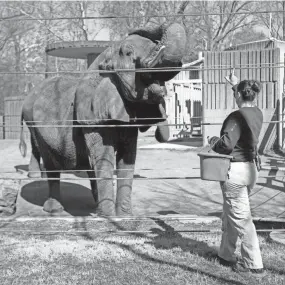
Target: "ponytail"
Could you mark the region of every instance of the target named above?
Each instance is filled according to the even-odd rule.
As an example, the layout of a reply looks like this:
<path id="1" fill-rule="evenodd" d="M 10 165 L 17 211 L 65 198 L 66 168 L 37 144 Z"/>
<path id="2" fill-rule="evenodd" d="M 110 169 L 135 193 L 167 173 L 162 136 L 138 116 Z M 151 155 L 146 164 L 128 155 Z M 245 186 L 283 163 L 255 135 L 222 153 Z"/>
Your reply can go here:
<path id="1" fill-rule="evenodd" d="M 243 100 L 246 101 L 253 101 L 258 93 L 260 92 L 261 88 L 260 84 L 258 81 L 252 80 L 244 80 L 240 82 L 237 87 L 237 91 L 241 94 Z"/>

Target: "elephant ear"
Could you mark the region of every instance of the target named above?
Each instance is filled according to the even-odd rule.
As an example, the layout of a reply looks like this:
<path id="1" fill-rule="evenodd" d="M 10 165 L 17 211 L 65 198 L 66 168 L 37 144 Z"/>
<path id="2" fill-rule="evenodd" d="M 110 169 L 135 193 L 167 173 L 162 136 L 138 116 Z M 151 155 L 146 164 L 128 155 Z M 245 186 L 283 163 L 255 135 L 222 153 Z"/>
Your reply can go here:
<path id="1" fill-rule="evenodd" d="M 129 123 L 134 116 L 134 111 L 128 107 L 126 103 L 122 98 L 115 84 L 114 85 L 110 78 L 103 78 L 99 76 L 95 79 L 91 77 L 89 78 L 84 78 L 77 87 L 74 106 L 76 119 L 78 123 L 83 124 L 107 124 L 116 121 L 124 122 Z"/>
<path id="2" fill-rule="evenodd" d="M 158 124 L 155 134 L 156 139 L 160 142 L 168 141 L 169 135 L 169 130 L 167 125 L 166 127 L 165 103 L 163 107 L 157 104 L 151 104 L 140 102 L 134 102 L 124 101 L 120 95 L 115 85 L 111 82 L 110 78 L 103 78 L 85 78 L 78 85 L 75 93 L 74 108 L 74 113 L 76 121 L 80 124 L 91 125 L 107 124 L 117 122 L 129 123 L 133 122 L 136 124 Z M 149 126 L 139 128 L 141 132 L 148 130 L 151 127 Z"/>

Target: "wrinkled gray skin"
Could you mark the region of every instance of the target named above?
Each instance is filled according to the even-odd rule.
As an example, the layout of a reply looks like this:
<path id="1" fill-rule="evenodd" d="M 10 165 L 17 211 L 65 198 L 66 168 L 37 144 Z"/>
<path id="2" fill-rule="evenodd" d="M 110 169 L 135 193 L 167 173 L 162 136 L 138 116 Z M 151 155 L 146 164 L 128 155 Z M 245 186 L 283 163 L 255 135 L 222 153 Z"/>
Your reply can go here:
<path id="1" fill-rule="evenodd" d="M 150 82 L 143 82 L 138 74 L 131 72 L 120 72 L 116 74 L 86 74 L 80 79 L 58 77 L 45 80 L 30 93 L 25 99 L 22 111 L 22 125 L 24 119 L 28 126 L 31 134 L 32 154 L 29 169 L 29 177 L 37 177 L 40 170 L 40 160 L 42 156 L 43 163 L 47 171 L 53 171 L 47 173 L 49 188 L 49 197 L 44 204 L 43 210 L 52 213 L 62 211 L 59 179 L 61 170 L 87 170 L 90 178 L 98 178 L 98 180 L 91 180 L 91 190 L 97 206 L 97 214 L 105 216 L 132 215 L 131 197 L 134 168 L 136 158 L 138 127 L 108 127 L 107 124 L 132 124 L 132 118 L 161 118 L 156 120 L 138 120 L 134 123 L 149 123 L 153 124 L 166 121 L 157 104 L 149 104 L 150 99 L 146 95 L 145 90 Z M 88 71 L 102 69 L 132 69 L 140 67 L 140 63 L 155 48 L 155 43 L 138 35 L 131 35 L 117 47 L 106 51 L 99 56 L 90 67 Z M 112 180 L 115 166 L 117 170 L 117 193 L 115 202 Z M 21 132 L 20 149 L 22 154 L 26 155 L 26 145 Z M 158 52 L 156 57 L 150 65 L 155 65 L 162 53 Z M 87 127 L 76 127 L 83 124 Z M 163 97 L 160 102 L 164 103 Z"/>

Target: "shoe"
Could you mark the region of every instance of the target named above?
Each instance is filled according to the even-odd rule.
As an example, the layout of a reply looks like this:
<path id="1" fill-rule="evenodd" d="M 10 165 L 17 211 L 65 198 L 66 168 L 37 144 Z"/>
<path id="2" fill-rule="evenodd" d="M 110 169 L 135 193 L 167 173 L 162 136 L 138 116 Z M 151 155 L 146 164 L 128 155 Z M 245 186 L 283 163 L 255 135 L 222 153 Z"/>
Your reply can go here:
<path id="1" fill-rule="evenodd" d="M 250 272 L 248 273 L 259 274 L 257 275 L 263 274 L 265 273 L 263 268 L 255 269 L 245 267 L 242 263 L 236 263 L 232 268 L 234 272 L 241 273 L 245 273 L 243 272 L 247 273 Z"/>
<path id="2" fill-rule="evenodd" d="M 236 262 L 232 261 L 228 261 L 218 256 L 217 255 L 217 259 L 219 263 L 223 266 L 228 267 L 232 267 L 236 265 Z"/>

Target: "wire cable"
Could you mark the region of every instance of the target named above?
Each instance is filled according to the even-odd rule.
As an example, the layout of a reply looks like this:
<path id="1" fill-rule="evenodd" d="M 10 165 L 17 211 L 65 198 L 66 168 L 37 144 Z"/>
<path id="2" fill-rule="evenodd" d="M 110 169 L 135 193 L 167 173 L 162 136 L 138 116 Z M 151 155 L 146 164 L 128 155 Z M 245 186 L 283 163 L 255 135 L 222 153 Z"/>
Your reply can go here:
<path id="1" fill-rule="evenodd" d="M 102 15 L 104 16 L 99 16 L 77 17 L 56 17 L 58 18 L 50 17 L 40 18 L 32 17 L 34 18 L 23 17 L 19 16 L 19 18 L 14 18 L 0 19 L 0 23 L 2 21 L 39 21 L 37 20 L 46 21 L 71 20 L 75 19 L 82 20 L 94 20 L 99 19 L 97 20 L 108 19 L 136 19 L 145 18 L 146 16 L 123 15 L 121 16 L 108 15 Z M 149 15 L 146 17 L 159 18 L 183 17 L 193 17 L 216 16 L 222 16 L 235 14 L 236 15 L 245 15 L 266 14 L 275 13 L 279 14 L 284 12 L 281 10 L 274 10 L 270 11 L 251 11 L 253 12 L 247 11 L 234 12 L 212 13 L 195 13 L 173 14 L 153 15 Z M 10 7 L 6 7 L 4 8 L 10 9 Z"/>
<path id="2" fill-rule="evenodd" d="M 128 177 L 130 178 L 122 177 L 124 178 L 116 177 L 97 177 L 93 178 L 77 177 L 64 177 L 56 178 L 40 177 L 36 178 L 24 177 L 10 178 L 12 177 L 0 177 L 0 180 L 4 180 L 27 181 L 47 181 L 51 180 L 56 181 L 86 181 L 97 180 L 95 181 L 102 180 L 109 180 L 113 181 L 118 180 L 193 180 L 197 179 L 201 180 L 201 176 L 170 176 L 164 177 L 166 176 L 162 176 L 160 177 Z M 259 176 L 259 178 L 269 178 L 284 177 L 284 173 L 283 175 L 271 175 Z M 274 198 L 278 194 L 283 192 L 279 192 L 273 197 L 268 200 L 270 200 Z M 59 169 L 57 172 L 61 172 Z"/>
<path id="3" fill-rule="evenodd" d="M 72 128 L 110 128 L 117 127 L 121 128 L 130 127 L 137 127 L 135 128 L 144 127 L 148 127 L 159 126 L 159 121 L 158 123 L 148 124 L 97 124 L 73 124 L 65 125 L 67 124 L 60 125 L 56 124 L 52 125 L 37 125 L 37 124 L 27 126 L 30 128 L 67 128 L 65 127 Z M 222 122 L 216 123 L 204 122 L 200 122 L 202 123 L 197 124 L 202 126 L 205 125 L 221 125 L 224 123 Z M 175 126 L 179 125 L 184 126 L 189 126 L 189 128 L 192 124 L 191 123 L 187 124 L 188 123 L 173 124 L 169 123 L 171 124 L 165 124 L 162 126 Z M 276 121 L 266 121 L 262 123 L 264 124 L 271 124 L 284 123 L 285 121 L 285 120 L 280 120 Z M 4 124 L 0 124 L 0 128 L 9 127 L 15 127 L 19 128 L 22 126 L 18 125 Z M 20 132 L 20 130 L 16 130 L 18 131 L 12 131 L 15 132 Z M 140 120 L 139 118 L 136 120 Z"/>
<path id="4" fill-rule="evenodd" d="M 69 70 L 63 71 L 51 71 L 47 72 L 41 71 L 21 71 L 17 72 L 9 71 L 1 71 L 0 74 L 5 75 L 9 74 L 13 75 L 20 74 L 34 74 L 38 75 L 43 74 L 83 74 L 85 75 L 97 73 L 106 74 L 115 74 L 119 72 L 123 72 L 144 73 L 170 72 L 183 71 L 207 71 L 230 70 L 233 68 L 229 66 L 229 67 L 222 68 L 214 67 L 204 68 L 206 67 L 200 68 L 185 68 L 181 67 L 165 68 L 152 68 L 130 69 L 126 69 L 102 70 L 98 70 L 74 71 Z M 270 66 L 263 66 L 263 64 L 261 64 L 257 66 L 251 66 L 250 69 L 257 69 L 266 68 L 270 69 L 277 68 L 283 68 L 285 67 L 284 63 L 283 63 L 279 65 L 274 65 L 274 63 Z M 244 70 L 242 69 L 247 69 L 250 67 L 242 67 L 238 68 L 238 67 L 234 69 Z M 82 78 L 78 77 L 78 81 Z"/>

